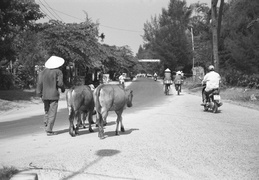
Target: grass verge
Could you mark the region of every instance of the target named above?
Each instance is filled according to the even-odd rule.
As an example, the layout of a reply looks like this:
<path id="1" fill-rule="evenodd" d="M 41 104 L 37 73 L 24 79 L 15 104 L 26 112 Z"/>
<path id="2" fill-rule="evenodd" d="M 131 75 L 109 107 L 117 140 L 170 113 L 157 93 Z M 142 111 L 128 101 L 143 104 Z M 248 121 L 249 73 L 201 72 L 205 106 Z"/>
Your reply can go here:
<path id="1" fill-rule="evenodd" d="M 259 110 L 259 90 L 255 89 L 244 88 L 240 87 L 222 87 L 220 90 L 220 94 L 223 101 L 226 101 L 230 103 L 239 105 Z M 188 80 L 184 82 L 184 88 L 188 89 L 190 93 L 194 94 L 199 95 L 201 96 L 202 86 L 201 84 L 196 82 L 192 82 L 191 80 Z"/>
<path id="2" fill-rule="evenodd" d="M 14 167 L 5 167 L 5 166 L 1 168 L 0 171 L 0 179 L 3 180 L 9 180 L 11 177 L 19 172 L 19 170 Z"/>

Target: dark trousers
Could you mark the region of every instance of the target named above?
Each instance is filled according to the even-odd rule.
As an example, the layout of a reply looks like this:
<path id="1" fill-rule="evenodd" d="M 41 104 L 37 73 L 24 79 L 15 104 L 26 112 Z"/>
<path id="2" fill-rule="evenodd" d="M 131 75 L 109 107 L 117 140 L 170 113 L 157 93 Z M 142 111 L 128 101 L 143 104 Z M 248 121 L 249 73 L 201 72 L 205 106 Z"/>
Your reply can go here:
<path id="1" fill-rule="evenodd" d="M 205 87 L 206 88 L 205 86 L 202 90 L 202 101 L 205 102 L 206 98 L 208 101 L 209 97 L 209 96 L 215 89 L 209 91 L 205 91 Z"/>
<path id="2" fill-rule="evenodd" d="M 45 128 L 46 132 L 50 132 L 54 129 L 53 128 L 56 118 L 58 106 L 58 100 L 43 100 L 44 106 L 45 115 L 44 116 L 44 120 Z"/>

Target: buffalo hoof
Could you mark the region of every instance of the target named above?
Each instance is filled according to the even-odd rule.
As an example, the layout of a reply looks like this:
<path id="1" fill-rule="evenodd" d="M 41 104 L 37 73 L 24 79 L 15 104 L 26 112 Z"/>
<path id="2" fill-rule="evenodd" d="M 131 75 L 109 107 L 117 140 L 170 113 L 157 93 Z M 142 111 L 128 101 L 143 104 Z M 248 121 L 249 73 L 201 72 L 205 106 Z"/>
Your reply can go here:
<path id="1" fill-rule="evenodd" d="M 100 132 L 99 130 L 98 137 L 101 139 L 103 139 L 107 137 L 107 136 L 104 135 L 104 131 L 102 129 Z"/>
<path id="2" fill-rule="evenodd" d="M 68 133 L 72 136 L 70 137 L 75 137 L 76 136 L 75 131 L 71 131 Z"/>
<path id="3" fill-rule="evenodd" d="M 121 132 L 125 132 L 125 131 L 124 127 L 121 127 Z"/>
<path id="4" fill-rule="evenodd" d="M 90 131 L 91 133 L 95 131 L 93 129 L 89 129 L 89 133 Z"/>
<path id="5" fill-rule="evenodd" d="M 120 135 L 118 131 L 116 131 L 115 134 L 116 136 Z"/>
<path id="6" fill-rule="evenodd" d="M 100 140 L 107 138 L 109 136 L 106 135 L 104 135 L 98 138 L 102 139 Z"/>

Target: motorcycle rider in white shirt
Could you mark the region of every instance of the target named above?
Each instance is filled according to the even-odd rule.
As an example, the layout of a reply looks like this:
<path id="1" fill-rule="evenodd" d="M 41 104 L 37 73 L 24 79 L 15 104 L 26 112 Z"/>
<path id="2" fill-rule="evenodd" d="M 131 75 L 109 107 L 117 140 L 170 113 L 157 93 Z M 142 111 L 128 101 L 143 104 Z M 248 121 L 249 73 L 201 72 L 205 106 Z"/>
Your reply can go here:
<path id="1" fill-rule="evenodd" d="M 200 105 L 205 105 L 206 100 L 205 98 L 209 99 L 208 98 L 208 95 L 213 92 L 214 89 L 219 89 L 219 84 L 220 86 L 221 79 L 220 75 L 216 72 L 214 70 L 214 66 L 212 65 L 210 65 L 208 69 L 209 69 L 209 71 L 204 77 L 202 81 L 202 85 L 206 84 L 206 86 L 204 90 L 203 88 L 202 95 L 202 99 L 203 103 Z"/>

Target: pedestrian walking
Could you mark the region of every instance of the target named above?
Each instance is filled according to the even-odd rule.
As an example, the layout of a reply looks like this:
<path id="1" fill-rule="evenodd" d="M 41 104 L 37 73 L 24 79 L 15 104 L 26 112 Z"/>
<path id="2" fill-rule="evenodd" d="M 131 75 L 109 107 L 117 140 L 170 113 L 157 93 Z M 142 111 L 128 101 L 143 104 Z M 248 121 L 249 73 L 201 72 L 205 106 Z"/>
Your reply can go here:
<path id="1" fill-rule="evenodd" d="M 125 81 L 126 75 L 127 74 L 123 73 L 119 76 L 119 84 L 122 84 L 123 88 L 125 88 Z"/>
<path id="2" fill-rule="evenodd" d="M 45 110 L 44 120 L 45 130 L 48 136 L 54 135 L 58 134 L 52 130 L 56 119 L 59 97 L 60 96 L 59 89 L 60 88 L 62 93 L 66 92 L 65 91 L 63 80 L 63 74 L 61 70 L 59 69 L 64 63 L 64 59 L 60 57 L 55 56 L 51 56 L 46 62 L 45 65 L 45 69 L 39 74 L 38 79 L 36 91 L 37 95 L 42 98 L 42 100 L 44 104 L 44 112 Z"/>

